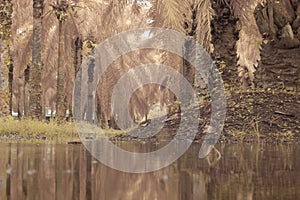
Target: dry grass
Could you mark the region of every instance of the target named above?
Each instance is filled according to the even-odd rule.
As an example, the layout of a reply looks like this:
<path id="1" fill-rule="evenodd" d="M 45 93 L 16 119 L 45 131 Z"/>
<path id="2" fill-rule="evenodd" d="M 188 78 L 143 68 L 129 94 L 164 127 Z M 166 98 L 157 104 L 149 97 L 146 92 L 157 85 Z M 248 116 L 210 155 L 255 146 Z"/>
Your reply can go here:
<path id="1" fill-rule="evenodd" d="M 32 142 L 39 141 L 43 142 L 60 143 L 64 143 L 70 141 L 79 140 L 77 132 L 75 125 L 71 122 L 67 122 L 62 124 L 58 124 L 57 122 L 53 121 L 46 123 L 41 121 L 26 119 L 20 120 L 12 118 L 0 118 L 0 134 L 1 142 L 25 142 L 27 141 Z"/>
<path id="2" fill-rule="evenodd" d="M 44 121 L 33 120 L 29 119 L 23 119 L 21 120 L 10 117 L 6 118 L 0 118 L 0 142 L 11 143 L 16 143 L 20 142 L 25 143 L 61 143 L 76 142 L 80 141 L 79 134 L 74 122 L 66 122 L 59 125 L 56 121 L 52 121 L 48 123 Z M 124 131 L 109 129 L 105 131 L 106 136 L 111 137 L 120 136 L 124 135 Z M 96 127 L 86 124 L 80 124 L 80 131 L 97 133 L 98 129 L 94 130 Z"/>

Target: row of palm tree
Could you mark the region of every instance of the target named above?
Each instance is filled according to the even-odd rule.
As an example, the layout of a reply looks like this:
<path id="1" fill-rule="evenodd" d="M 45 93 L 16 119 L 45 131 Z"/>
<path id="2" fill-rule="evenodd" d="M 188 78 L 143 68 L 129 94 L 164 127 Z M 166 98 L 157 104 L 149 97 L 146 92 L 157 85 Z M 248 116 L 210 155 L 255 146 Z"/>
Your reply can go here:
<path id="1" fill-rule="evenodd" d="M 71 109 L 72 92 L 75 75 L 79 70 L 82 60 L 95 46 L 91 46 L 90 41 L 94 44 L 99 43 L 105 39 L 119 32 L 133 28 L 154 26 L 174 29 L 200 42 L 210 54 L 214 51 L 211 32 L 211 24 L 214 14 L 211 0 L 92 0 L 88 1 L 72 0 L 35 0 L 31 1 L 11 0 L 13 4 L 13 17 L 11 47 L 14 66 L 14 77 L 12 89 L 13 96 L 12 100 L 14 109 L 16 106 L 19 112 L 34 118 L 41 119 L 43 115 L 43 108 L 47 106 L 56 111 L 56 116 L 59 120 L 63 120 L 67 109 Z M 244 88 L 253 85 L 255 71 L 260 57 L 259 48 L 262 41 L 262 37 L 257 27 L 253 12 L 257 5 L 263 3 L 264 0 L 215 0 L 219 4 L 229 5 L 233 13 L 239 20 L 240 31 L 239 35 L 241 39 L 237 41 L 238 67 L 238 73 Z M 106 81 L 97 97 L 105 123 L 111 119 L 108 102 L 110 87 Z M 194 78 L 193 68 L 181 59 L 173 59 L 164 52 L 164 62 L 170 62 L 192 82 Z M 131 65 L 133 57 L 120 58 L 117 65 Z M 29 71 L 29 81 L 24 80 L 24 71 Z M 28 13 L 33 13 L 33 20 L 29 18 Z"/>
<path id="2" fill-rule="evenodd" d="M 33 0 L 33 2 L 13 0 L 14 9 L 13 16 L 14 22 L 12 28 L 12 52 L 15 68 L 14 73 L 12 106 L 20 115 L 24 114 L 31 117 L 40 119 L 43 114 L 43 107 L 46 105 L 50 106 L 52 110 L 56 110 L 56 117 L 60 120 L 65 117 L 66 110 L 71 108 L 72 88 L 75 75 L 81 63 L 82 57 L 92 48 L 88 43 L 93 40 L 99 42 L 110 35 L 115 34 L 120 23 L 120 18 L 114 16 L 122 15 L 125 11 L 125 6 L 132 7 L 132 11 L 139 12 L 138 2 L 130 2 L 118 0 L 110 1 L 71 1 L 59 0 L 55 1 L 47 0 Z M 30 16 L 25 14 L 33 12 L 33 21 L 30 20 Z M 24 71 L 31 80 L 24 80 Z M 105 21 L 104 19 L 98 16 L 105 16 Z M 52 99 L 54 94 L 57 99 Z M 54 44 L 58 42 L 58 48 Z M 53 84 L 56 79 L 57 84 Z"/>

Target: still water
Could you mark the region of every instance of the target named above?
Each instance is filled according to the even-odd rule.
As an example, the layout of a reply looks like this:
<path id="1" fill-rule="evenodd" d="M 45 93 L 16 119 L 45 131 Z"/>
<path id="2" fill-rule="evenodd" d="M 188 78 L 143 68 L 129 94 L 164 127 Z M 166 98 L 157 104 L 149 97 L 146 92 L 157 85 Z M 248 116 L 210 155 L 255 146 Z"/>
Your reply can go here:
<path id="1" fill-rule="evenodd" d="M 195 144 L 176 162 L 167 167 L 155 172 L 143 174 L 132 174 L 120 172 L 107 167 L 95 160 L 82 145 L 46 145 L 0 144 L 0 199 L 7 199 L 16 200 L 27 199 L 31 200 L 38 199 L 46 200 L 51 199 L 72 199 L 143 200 L 175 200 L 228 199 L 245 200 L 260 199 L 264 200 L 285 199 L 295 200 L 300 198 L 300 145 L 216 145 L 222 156 L 218 161 L 218 153 L 212 153 L 205 159 L 198 159 L 199 144 Z M 133 145 L 142 147 L 142 143 L 138 145 L 128 142 L 122 145 L 129 147 Z"/>

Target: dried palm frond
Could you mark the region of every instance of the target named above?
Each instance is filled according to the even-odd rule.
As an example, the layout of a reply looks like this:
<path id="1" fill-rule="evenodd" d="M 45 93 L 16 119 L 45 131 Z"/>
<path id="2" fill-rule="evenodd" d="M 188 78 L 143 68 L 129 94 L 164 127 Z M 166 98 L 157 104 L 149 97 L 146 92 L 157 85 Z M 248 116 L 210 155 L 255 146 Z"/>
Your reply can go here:
<path id="1" fill-rule="evenodd" d="M 224 5 L 230 8 L 230 5 L 232 0 L 216 0 L 217 4 L 220 5 Z"/>
<path id="2" fill-rule="evenodd" d="M 196 23 L 197 21 L 196 32 L 196 37 L 198 41 L 209 53 L 213 52 L 213 46 L 211 42 L 212 38 L 211 31 L 211 23 L 214 12 L 212 8 L 211 1 L 209 0 L 196 0 L 195 3 Z"/>
<path id="3" fill-rule="evenodd" d="M 10 45 L 12 58 L 14 67 L 13 75 L 12 88 L 12 108 L 14 111 L 18 111 L 18 109 L 22 110 L 22 104 L 19 102 L 23 102 L 23 95 L 24 75 L 24 71 L 27 66 L 31 64 L 31 56 L 32 48 L 31 41 L 32 43 L 33 20 L 32 16 L 33 6 L 33 1 L 29 0 L 25 1 L 12 0 L 13 8 L 12 19 L 11 40 Z"/>
<path id="4" fill-rule="evenodd" d="M 134 1 L 132 5 L 132 9 L 131 9 L 133 14 L 137 14 L 136 15 L 140 14 L 141 10 L 141 5 L 140 7 L 137 0 L 134 0 Z"/>
<path id="5" fill-rule="evenodd" d="M 260 59 L 260 46 L 263 39 L 260 33 L 255 20 L 254 13 L 256 6 L 265 0 L 256 0 L 252 1 L 242 0 L 231 0 L 231 6 L 234 14 L 239 20 L 239 24 L 240 28 L 239 39 L 237 42 L 237 54 L 239 59 L 238 61 L 239 69 L 238 67 L 239 76 L 243 83 L 245 89 L 249 84 L 253 86 L 254 77 L 254 73 Z"/>
<path id="6" fill-rule="evenodd" d="M 101 23 L 105 32 L 103 33 L 110 33 L 114 34 L 117 32 L 113 29 L 116 27 L 117 21 L 117 20 L 121 14 L 122 15 L 124 8 L 129 2 L 130 1 L 124 0 L 109 0 L 105 1 L 108 5 L 105 9 L 102 16 L 102 21 Z"/>
<path id="7" fill-rule="evenodd" d="M 185 27 L 186 16 L 190 13 L 190 5 L 189 0 L 156 0 L 152 2 L 153 6 L 152 5 L 150 17 L 154 20 L 152 24 L 153 26 L 158 27 L 162 27 L 172 29 L 184 33 L 186 32 Z"/>

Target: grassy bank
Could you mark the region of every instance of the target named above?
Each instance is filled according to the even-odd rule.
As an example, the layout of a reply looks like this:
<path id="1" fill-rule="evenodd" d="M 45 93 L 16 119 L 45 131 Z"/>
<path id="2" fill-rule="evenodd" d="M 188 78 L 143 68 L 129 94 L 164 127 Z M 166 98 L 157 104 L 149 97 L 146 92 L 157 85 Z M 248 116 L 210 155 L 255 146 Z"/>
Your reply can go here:
<path id="1" fill-rule="evenodd" d="M 25 143 L 50 143 L 63 144 L 68 143 L 79 142 L 80 140 L 77 129 L 74 122 L 57 123 L 56 121 L 52 121 L 48 122 L 28 119 L 16 119 L 12 117 L 6 118 L 0 118 L 0 141 L 6 143 L 16 143 L 20 142 Z M 116 137 L 120 137 L 124 135 L 123 131 L 109 129 L 105 131 L 106 135 L 111 138 Z M 85 128 L 90 131 L 94 132 L 93 127 L 84 123 L 81 128 Z"/>
<path id="2" fill-rule="evenodd" d="M 17 120 L 19 119 L 9 118 L 0 118 L 0 134 L 1 142 L 36 142 L 65 143 L 68 141 L 79 141 L 77 131 L 74 123 L 68 122 L 61 124 L 56 123 L 58 122 L 52 121 L 48 123 L 40 121 L 27 119 Z"/>
<path id="3" fill-rule="evenodd" d="M 75 125 L 73 122 L 68 122 L 60 124 L 54 121 L 47 123 L 39 121 L 26 119 L 20 120 L 12 118 L 0 118 L 0 141 L 3 143 L 44 143 L 63 144 L 81 142 Z M 227 127 L 223 132 L 219 140 L 228 143 L 243 143 L 272 142 L 281 143 L 298 141 L 293 134 L 279 133 L 268 134 L 260 133 L 256 131 L 247 132 Z M 105 131 L 106 135 L 114 140 L 122 140 L 129 141 L 131 137 L 125 133 L 121 131 L 109 129 Z M 174 131 L 171 126 L 167 126 L 161 131 L 165 133 L 166 138 L 171 139 L 167 135 Z M 196 137 L 196 141 L 200 141 L 203 135 L 201 134 Z M 157 139 L 159 140 L 159 135 Z"/>

